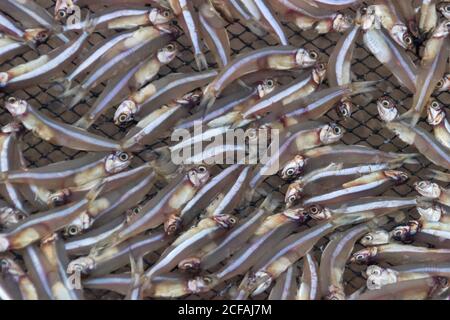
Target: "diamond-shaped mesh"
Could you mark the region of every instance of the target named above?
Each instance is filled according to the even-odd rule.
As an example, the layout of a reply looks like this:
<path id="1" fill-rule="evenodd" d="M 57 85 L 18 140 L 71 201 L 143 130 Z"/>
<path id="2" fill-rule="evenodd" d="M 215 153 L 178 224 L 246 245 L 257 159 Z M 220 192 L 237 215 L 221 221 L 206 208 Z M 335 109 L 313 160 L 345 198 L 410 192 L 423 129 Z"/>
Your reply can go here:
<path id="1" fill-rule="evenodd" d="M 381 94 L 381 92 L 374 95 L 366 94 L 354 97 L 353 102 L 359 106 L 348 120 L 342 121 L 333 109 L 324 116 L 324 121 L 335 121 L 347 130 L 342 142 L 346 144 L 356 144 L 367 145 L 384 151 L 403 152 L 415 152 L 414 148 L 406 145 L 381 125 L 377 112 L 375 101 Z M 352 67 L 354 81 L 374 80 L 383 79 L 386 93 L 400 104 L 400 112 L 404 112 L 411 106 L 412 94 L 400 86 L 392 74 L 367 51 L 359 38 L 355 51 Z M 34 87 L 15 92 L 17 96 L 28 101 L 42 112 L 67 123 L 74 123 L 91 107 L 106 85 L 101 84 L 91 92 L 86 101 L 69 110 L 46 86 L 38 84 Z M 72 159 L 83 155 L 85 153 L 52 145 L 36 137 L 29 131 L 24 138 L 25 144 L 23 152 L 28 164 L 33 167 L 43 166 L 53 162 Z M 339 32 L 319 35 L 311 31 L 300 32 L 297 27 L 290 24 L 283 24 L 291 45 L 316 50 L 324 61 L 327 60 L 340 36 Z M 276 41 L 270 37 L 260 38 L 241 24 L 235 23 L 227 27 L 232 47 L 233 55 L 271 45 L 277 45 Z M 176 59 L 168 65 L 161 68 L 159 78 L 173 72 L 190 72 L 196 70 L 194 58 L 187 37 L 183 34 L 177 41 L 180 51 Z M 121 139 L 128 129 L 116 126 L 112 120 L 115 109 L 114 107 L 96 121 L 90 130 L 95 133 L 115 139 Z M 384 194 L 388 195 L 406 196 L 414 193 L 412 184 L 422 177 L 424 168 L 435 167 L 422 157 L 420 167 L 406 165 L 406 170 L 411 174 L 411 178 L 406 184 L 394 187 Z M 348 294 L 366 284 L 361 275 L 364 266 L 351 265 L 346 270 L 345 279 Z M 0 65 L 2 71 L 38 57 L 38 53 L 31 50 Z M 202 295 L 191 295 L 186 299 L 220 299 L 222 291 L 227 288 L 229 283 L 238 284 L 241 279 L 232 279 L 232 281 Z M 264 182 L 272 191 L 284 193 L 288 185 L 277 176 L 271 176 Z M 87 290 L 86 298 L 115 299 L 121 297 L 117 294 L 98 290 Z M 108 31 L 93 33 L 88 42 L 92 46 L 115 33 Z M 42 54 L 51 50 L 60 44 L 59 40 L 52 38 L 45 44 L 41 44 L 37 49 Z M 11 116 L 4 108 L 0 108 L 0 125 L 5 125 L 11 120 Z M 53 14 L 54 8 L 54 0 L 37 0 L 36 2 L 47 9 Z M 315 249 L 315 256 L 319 260 L 320 254 L 329 239 L 325 238 L 319 242 Z M 262 201 L 258 199 L 247 207 L 239 209 L 241 217 Z M 435 97 L 442 103 L 449 103 L 449 93 L 445 92 Z M 158 254 L 154 253 L 146 257 L 146 263 L 151 264 L 158 258 Z M 138 155 L 134 158 L 133 167 L 143 163 L 143 158 Z M 212 55 L 208 51 L 207 58 L 210 65 L 214 67 Z M 5 94 L 0 92 L 0 105 L 4 105 Z M 150 148 L 166 145 L 165 141 L 160 141 Z M 422 120 L 419 125 L 430 130 L 429 126 Z M 260 299 L 267 297 L 267 292 L 255 298 Z M 64 71 L 65 75 L 78 61 L 74 61 L 72 66 Z M 158 184 L 150 196 L 163 186 Z M 413 210 L 408 215 L 412 217 L 417 216 Z M 417 56 L 412 56 L 417 63 Z M 386 228 L 392 227 L 393 221 Z"/>

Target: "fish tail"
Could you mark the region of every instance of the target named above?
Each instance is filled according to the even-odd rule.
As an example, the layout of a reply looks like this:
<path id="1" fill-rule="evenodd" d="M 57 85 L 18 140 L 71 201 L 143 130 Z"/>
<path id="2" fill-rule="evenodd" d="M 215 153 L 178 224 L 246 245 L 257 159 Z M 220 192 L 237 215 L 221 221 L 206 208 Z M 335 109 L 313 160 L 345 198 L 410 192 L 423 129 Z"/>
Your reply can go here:
<path id="1" fill-rule="evenodd" d="M 87 130 L 92 124 L 88 119 L 83 116 L 78 121 L 74 123 L 74 126 Z"/>
<path id="2" fill-rule="evenodd" d="M 351 91 L 352 96 L 353 95 L 375 91 L 379 89 L 378 85 L 382 82 L 378 80 L 376 81 L 370 81 L 356 82 L 352 83 L 348 86 Z"/>
<path id="3" fill-rule="evenodd" d="M 204 91 L 203 96 L 201 100 L 199 105 L 200 107 L 205 109 L 204 115 L 206 115 L 214 103 L 216 99 L 216 98 L 210 87 L 206 87 L 206 88 Z"/>
<path id="4" fill-rule="evenodd" d="M 419 154 L 415 153 L 411 153 L 407 154 L 401 154 L 401 158 L 405 164 L 420 164 L 420 163 L 417 159 L 419 156 Z"/>
<path id="5" fill-rule="evenodd" d="M 208 68 L 208 64 L 205 56 L 202 52 L 195 54 L 195 59 L 197 67 L 199 70 L 200 71 L 207 70 Z"/>
<path id="6" fill-rule="evenodd" d="M 73 91 L 75 93 L 73 97 L 70 101 L 68 105 L 68 108 L 71 109 L 77 105 L 77 104 L 85 98 L 87 92 L 85 91 L 87 90 L 82 89 L 81 86 L 78 86 L 73 89 L 77 89 Z"/>
<path id="7" fill-rule="evenodd" d="M 72 85 L 72 81 L 69 79 L 62 77 L 61 78 L 57 78 L 52 80 L 50 86 L 52 88 L 58 88 L 56 89 L 59 93 L 59 97 L 64 97 L 65 92 L 69 92 Z"/>
<path id="8" fill-rule="evenodd" d="M 90 11 L 88 11 L 86 16 L 85 18 L 86 22 L 83 28 L 83 32 L 87 35 L 88 35 L 92 34 L 95 31 L 96 27 L 96 21 L 95 17 L 91 17 Z"/>
<path id="9" fill-rule="evenodd" d="M 432 179 L 444 182 L 450 182 L 450 175 L 449 173 L 445 173 L 441 171 L 433 169 L 427 169 L 427 170 L 425 174 L 425 178 L 430 179 Z"/>
<path id="10" fill-rule="evenodd" d="M 407 122 L 412 126 L 415 126 L 418 122 L 422 113 L 418 112 L 414 109 L 410 109 L 399 117 L 399 120 L 403 120 Z"/>
<path id="11" fill-rule="evenodd" d="M 94 201 L 100 194 L 104 188 L 105 184 L 104 180 L 103 179 L 100 181 L 87 193 L 86 198 L 90 201 Z"/>

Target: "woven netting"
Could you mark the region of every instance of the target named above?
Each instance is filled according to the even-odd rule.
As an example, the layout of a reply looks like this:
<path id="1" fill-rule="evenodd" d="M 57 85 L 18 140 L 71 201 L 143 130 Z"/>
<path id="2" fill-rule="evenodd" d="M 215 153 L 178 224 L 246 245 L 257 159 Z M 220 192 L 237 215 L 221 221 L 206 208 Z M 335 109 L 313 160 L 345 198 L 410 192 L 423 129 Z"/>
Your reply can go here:
<path id="1" fill-rule="evenodd" d="M 349 119 L 341 120 L 333 109 L 323 117 L 324 122 L 335 121 L 347 130 L 341 142 L 345 144 L 356 144 L 365 145 L 385 151 L 402 152 L 415 152 L 416 150 L 395 137 L 393 133 L 383 127 L 379 118 L 375 102 L 382 92 L 360 95 L 353 98 L 354 103 L 358 106 Z M 384 91 L 399 103 L 399 111 L 403 114 L 412 104 L 412 94 L 398 83 L 391 73 L 368 52 L 360 40 L 357 44 L 352 64 L 353 81 L 384 80 Z M 16 96 L 26 100 L 45 114 L 71 124 L 77 121 L 93 104 L 104 88 L 105 84 L 100 85 L 90 92 L 86 100 L 70 110 L 47 87 L 36 84 L 36 86 L 15 92 Z M 44 166 L 54 162 L 73 159 L 81 156 L 85 153 L 50 144 L 27 132 L 24 137 L 23 153 L 30 167 Z M 340 36 L 339 32 L 320 35 L 311 31 L 300 32 L 296 26 L 289 24 L 282 24 L 291 44 L 297 47 L 303 47 L 317 51 L 322 60 L 327 60 Z M 240 23 L 235 23 L 227 26 L 233 55 L 277 44 L 271 36 L 260 38 Z M 158 78 L 173 72 L 189 72 L 196 71 L 194 57 L 187 37 L 183 33 L 177 40 L 180 54 L 170 64 L 161 68 Z M 89 130 L 95 133 L 118 140 L 124 136 L 128 129 L 116 126 L 112 120 L 115 108 L 112 108 L 97 120 Z M 424 169 L 434 166 L 425 159 L 421 159 L 422 166 L 402 167 L 412 175 L 407 183 L 390 188 L 384 195 L 399 196 L 416 195 L 412 186 L 414 182 L 423 177 Z M 344 276 L 348 294 L 366 284 L 360 272 L 366 267 L 353 264 L 348 267 Z M 2 71 L 38 57 L 37 51 L 30 50 L 1 64 L 0 69 Z M 231 281 L 205 294 L 189 296 L 185 299 L 220 299 L 229 283 L 239 283 L 241 279 L 231 279 Z M 264 188 L 284 194 L 288 185 L 279 176 L 273 176 L 266 179 Z M 94 299 L 116 299 L 122 297 L 117 294 L 99 290 L 86 290 L 86 297 Z M 115 33 L 111 31 L 93 33 L 88 40 L 90 47 Z M 44 44 L 39 45 L 37 49 L 42 54 L 50 51 L 61 44 L 59 40 L 52 38 Z M 246 215 L 255 207 L 259 205 L 262 199 L 254 199 L 247 207 L 237 209 L 237 215 L 241 217 Z M 324 238 L 315 246 L 314 254 L 318 260 L 329 238 Z M 0 125 L 4 125 L 11 121 L 11 115 L 1 106 L 0 111 Z M 54 14 L 54 0 L 37 0 L 36 2 Z M 436 96 L 437 100 L 448 105 L 450 101 L 449 93 L 444 92 Z M 132 168 L 144 163 L 144 154 L 137 154 L 133 159 Z M 157 260 L 159 253 L 152 253 L 144 259 L 149 266 Z M 152 196 L 165 185 L 158 183 L 147 197 Z M 150 149 L 167 145 L 167 140 L 163 140 L 149 147 Z M 207 58 L 211 67 L 215 67 L 213 56 L 208 51 Z M 415 210 L 405 212 L 408 218 L 418 218 Z M 418 125 L 432 131 L 423 119 Z M 75 60 L 72 66 L 63 71 L 65 75 L 79 62 Z M 0 93 L 0 105 L 4 105 L 5 95 Z M 268 296 L 266 292 L 253 299 L 263 299 Z M 390 229 L 396 222 L 392 221 L 384 227 Z M 419 59 L 412 54 L 415 63 Z M 117 272 L 129 270 L 129 266 Z M 321 87 L 327 87 L 326 80 Z M 299 231 L 310 226 L 304 226 Z M 357 244 L 356 249 L 361 249 Z"/>

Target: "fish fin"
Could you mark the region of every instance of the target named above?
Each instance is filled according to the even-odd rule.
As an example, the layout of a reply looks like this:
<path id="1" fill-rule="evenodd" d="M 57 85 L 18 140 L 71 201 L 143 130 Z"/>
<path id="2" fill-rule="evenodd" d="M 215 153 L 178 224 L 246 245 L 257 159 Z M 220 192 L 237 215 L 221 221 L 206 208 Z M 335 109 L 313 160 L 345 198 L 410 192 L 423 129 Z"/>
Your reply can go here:
<path id="1" fill-rule="evenodd" d="M 411 126 L 415 126 L 418 122 L 420 118 L 420 113 L 413 109 L 411 109 L 409 110 L 400 116 L 399 116 L 398 120 L 402 120 L 408 122 Z"/>
<path id="2" fill-rule="evenodd" d="M 281 204 L 283 200 L 279 195 L 279 194 L 272 193 L 267 196 L 261 204 L 259 208 L 264 209 L 268 211 L 273 211 Z"/>
<path id="3" fill-rule="evenodd" d="M 203 120 L 210 110 L 214 104 L 216 99 L 215 95 L 209 91 L 208 90 L 208 86 L 204 93 L 201 101 L 199 105 L 200 107 L 204 109 L 203 114 Z"/>

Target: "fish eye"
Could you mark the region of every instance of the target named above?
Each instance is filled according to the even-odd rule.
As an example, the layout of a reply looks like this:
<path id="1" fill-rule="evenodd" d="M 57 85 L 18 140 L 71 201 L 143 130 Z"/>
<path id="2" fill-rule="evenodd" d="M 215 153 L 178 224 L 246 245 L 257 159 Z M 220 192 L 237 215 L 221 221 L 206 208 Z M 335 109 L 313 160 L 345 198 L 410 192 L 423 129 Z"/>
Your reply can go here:
<path id="1" fill-rule="evenodd" d="M 236 219 L 234 218 L 229 218 L 229 222 L 232 224 L 235 224 L 236 223 Z"/>
<path id="2" fill-rule="evenodd" d="M 198 172 L 201 173 L 205 173 L 207 170 L 205 166 L 199 166 L 198 168 Z"/>
<path id="3" fill-rule="evenodd" d="M 342 132 L 340 127 L 338 126 L 334 126 L 333 129 L 334 133 L 337 135 L 341 134 L 341 132 Z"/>
<path id="4" fill-rule="evenodd" d="M 77 235 L 79 232 L 80 231 L 78 227 L 74 225 L 73 226 L 69 226 L 68 231 L 67 229 L 67 233 L 71 236 Z"/>
<path id="5" fill-rule="evenodd" d="M 413 42 L 411 37 L 410 36 L 406 36 L 404 39 L 405 42 L 407 42 L 405 43 L 409 45 L 410 44 Z"/>
<path id="6" fill-rule="evenodd" d="M 363 254 L 359 254 L 355 256 L 355 259 L 358 261 L 363 261 L 365 259 L 365 255 Z"/>
<path id="7" fill-rule="evenodd" d="M 123 113 L 118 117 L 118 121 L 122 123 L 126 122 L 128 118 L 127 114 Z"/>
<path id="8" fill-rule="evenodd" d="M 289 168 L 286 172 L 286 173 L 288 176 L 292 176 L 295 172 L 296 171 L 292 168 Z"/>
<path id="9" fill-rule="evenodd" d="M 316 206 L 311 206 L 309 210 L 310 214 L 313 214 L 314 215 L 319 213 L 320 211 L 318 207 Z"/>
<path id="10" fill-rule="evenodd" d="M 388 100 L 386 99 L 384 100 L 382 100 L 382 104 L 384 107 L 388 107 L 390 104 Z"/>
<path id="11" fill-rule="evenodd" d="M 203 280 L 207 285 L 212 283 L 212 279 L 210 277 L 206 276 L 205 277 L 204 275 Z"/>
<path id="12" fill-rule="evenodd" d="M 17 102 L 17 99 L 14 97 L 9 97 L 7 101 L 9 102 L 7 103 L 13 104 Z"/>
<path id="13" fill-rule="evenodd" d="M 175 45 L 173 44 L 168 44 L 166 47 L 166 49 L 170 51 L 174 51 L 175 49 Z"/>
<path id="14" fill-rule="evenodd" d="M 441 88 L 442 87 L 444 83 L 444 82 L 443 79 L 439 80 L 436 86 L 439 88 Z"/>
<path id="15" fill-rule="evenodd" d="M 439 103 L 437 101 L 433 101 L 431 105 L 433 108 L 438 108 L 439 107 Z"/>
<path id="16" fill-rule="evenodd" d="M 268 80 L 267 80 L 266 84 L 270 87 L 272 87 L 274 85 L 274 81 L 270 79 Z"/>
<path id="17" fill-rule="evenodd" d="M 26 217 L 24 214 L 20 213 L 17 215 L 17 219 L 20 220 L 24 220 Z"/>
<path id="18" fill-rule="evenodd" d="M 5 259 L 1 259 L 0 262 L 0 269 L 7 269 L 9 266 L 9 262 Z"/>
<path id="19" fill-rule="evenodd" d="M 129 155 L 127 153 L 123 152 L 121 154 L 120 152 L 119 159 L 120 160 L 124 162 L 128 160 L 129 160 Z"/>
<path id="20" fill-rule="evenodd" d="M 395 230 L 393 234 L 394 234 L 395 237 L 401 237 L 403 233 L 402 230 L 398 229 L 400 230 Z"/>
<path id="21" fill-rule="evenodd" d="M 372 241 L 373 240 L 373 236 L 369 235 L 366 235 L 363 239 L 367 241 Z"/>
<path id="22" fill-rule="evenodd" d="M 311 58 L 316 59 L 318 57 L 318 53 L 316 51 L 312 50 L 309 52 Z"/>
<path id="23" fill-rule="evenodd" d="M 137 207 L 133 208 L 132 212 L 135 214 L 139 214 L 141 210 L 140 211 L 140 207 Z"/>
<path id="24" fill-rule="evenodd" d="M 291 203 L 295 202 L 297 198 L 295 195 L 291 195 L 288 199 L 288 202 Z"/>
<path id="25" fill-rule="evenodd" d="M 66 17 L 67 14 L 65 10 L 59 10 L 58 13 L 59 17 L 63 18 Z"/>
<path id="26" fill-rule="evenodd" d="M 167 18 L 170 17 L 170 12 L 166 10 L 167 11 L 163 11 L 162 15 Z"/>
<path id="27" fill-rule="evenodd" d="M 450 5 L 446 5 L 444 9 L 445 9 L 446 12 L 450 12 Z"/>

